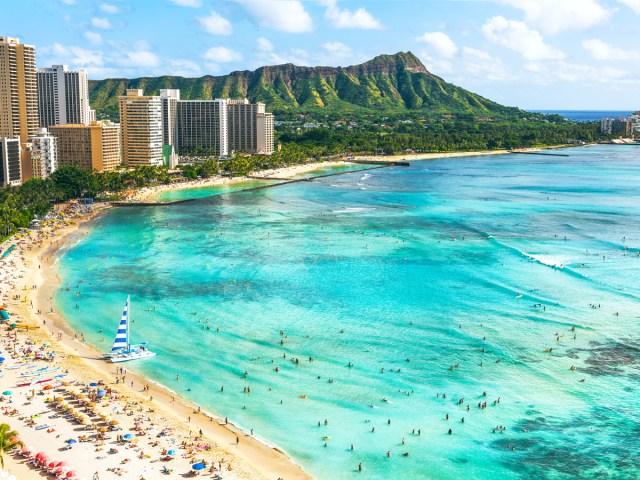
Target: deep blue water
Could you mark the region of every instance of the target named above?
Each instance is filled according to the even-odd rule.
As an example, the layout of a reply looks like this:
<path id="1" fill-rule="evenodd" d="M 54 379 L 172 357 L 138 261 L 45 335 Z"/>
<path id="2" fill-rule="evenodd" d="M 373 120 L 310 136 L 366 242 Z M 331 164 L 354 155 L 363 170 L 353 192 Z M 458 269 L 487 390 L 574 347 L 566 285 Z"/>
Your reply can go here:
<path id="1" fill-rule="evenodd" d="M 564 117 L 570 120 L 581 122 L 599 121 L 604 118 L 613 118 L 624 117 L 634 114 L 633 110 L 622 111 L 592 110 L 530 110 L 531 112 L 547 114 L 556 114 Z"/>
<path id="2" fill-rule="evenodd" d="M 570 157 L 511 155 L 441 159 L 246 192 L 227 193 L 167 207 L 114 209 L 97 223 L 88 236 L 61 256 L 58 269 L 64 281 L 54 300 L 73 326 L 99 348 L 108 349 L 113 339 L 97 331 L 115 331 L 126 295 L 131 293 L 134 340 L 148 339 L 157 357 L 128 365 L 281 447 L 311 473 L 322 479 L 554 479 L 599 478 L 636 479 L 640 474 L 640 323 L 638 319 L 640 292 L 640 146 L 596 146 L 564 150 Z"/>

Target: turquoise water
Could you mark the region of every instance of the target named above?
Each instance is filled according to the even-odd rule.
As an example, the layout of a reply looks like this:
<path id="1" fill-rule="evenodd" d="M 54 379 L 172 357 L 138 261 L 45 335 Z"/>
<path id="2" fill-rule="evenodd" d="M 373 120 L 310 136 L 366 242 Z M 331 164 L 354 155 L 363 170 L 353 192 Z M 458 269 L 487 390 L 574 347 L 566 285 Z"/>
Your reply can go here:
<path id="1" fill-rule="evenodd" d="M 185 200 L 198 199 L 226 193 L 231 193 L 276 184 L 282 182 L 276 180 L 260 179 L 248 179 L 226 184 L 203 186 L 204 187 L 177 189 L 158 193 L 157 201 L 162 202 L 171 202 L 181 200 Z M 298 179 L 309 178 L 320 175 L 329 175 L 338 173 L 355 171 L 372 168 L 370 165 L 358 164 L 348 164 L 322 168 L 302 173 L 291 177 L 291 179 Z"/>
<path id="2" fill-rule="evenodd" d="M 65 282 L 54 300 L 73 326 L 99 348 L 107 350 L 113 339 L 97 330 L 115 331 L 126 295 L 132 294 L 133 340 L 148 340 L 158 357 L 128 365 L 277 445 L 318 478 L 489 479 L 639 478 L 640 472 L 640 387 L 640 328 L 638 302 L 640 295 L 640 147 L 597 146 L 566 150 L 570 157 L 511 155 L 434 160 L 251 191 L 223 194 L 169 207 L 114 209 L 60 259 L 59 270 Z"/>

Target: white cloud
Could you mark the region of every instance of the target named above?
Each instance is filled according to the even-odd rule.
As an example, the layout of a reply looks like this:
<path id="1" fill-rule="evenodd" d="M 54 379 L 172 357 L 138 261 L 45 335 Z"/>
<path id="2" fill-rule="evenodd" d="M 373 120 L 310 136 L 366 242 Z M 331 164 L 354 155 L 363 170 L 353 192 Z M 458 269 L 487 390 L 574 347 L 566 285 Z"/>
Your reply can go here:
<path id="1" fill-rule="evenodd" d="M 622 3 L 632 9 L 635 13 L 640 15 L 640 0 L 618 0 Z"/>
<path id="2" fill-rule="evenodd" d="M 560 61 L 549 64 L 541 64 L 536 62 L 532 62 L 525 65 L 525 70 L 535 74 L 534 80 L 538 83 L 543 84 L 548 84 L 554 81 L 560 81 L 572 83 L 581 83 L 588 82 L 609 84 L 612 83 L 628 83 L 627 75 L 628 71 L 612 67 L 595 67 L 590 65 L 574 64 Z"/>
<path id="3" fill-rule="evenodd" d="M 202 4 L 201 0 L 169 0 L 173 3 L 179 6 L 185 7 L 196 8 L 200 7 Z"/>
<path id="4" fill-rule="evenodd" d="M 86 66 L 90 65 L 101 66 L 105 64 L 104 54 L 100 51 L 94 51 L 75 46 L 64 46 L 58 43 L 52 45 L 43 47 L 39 49 L 39 54 L 51 60 L 46 63 L 59 64 L 67 64 L 75 66 Z"/>
<path id="5" fill-rule="evenodd" d="M 101 4 L 99 8 L 102 11 L 109 14 L 116 14 L 120 12 L 119 8 L 117 6 L 109 4 Z"/>
<path id="6" fill-rule="evenodd" d="M 105 18 L 94 17 L 91 20 L 92 25 L 97 28 L 104 29 L 110 29 L 113 27 L 112 26 L 109 20 Z"/>
<path id="7" fill-rule="evenodd" d="M 462 55 L 464 70 L 466 75 L 485 80 L 494 81 L 501 81 L 512 80 L 517 77 L 504 65 L 501 59 L 495 57 L 484 51 L 465 46 L 462 49 Z"/>
<path id="8" fill-rule="evenodd" d="M 125 67 L 150 68 L 159 66 L 161 63 L 160 59 L 155 53 L 145 50 L 135 51 L 121 52 L 116 61 L 117 64 Z"/>
<path id="9" fill-rule="evenodd" d="M 267 39 L 263 37 L 259 37 L 256 43 L 256 47 L 258 51 L 265 52 L 270 52 L 274 50 L 274 47 L 272 43 Z"/>
<path id="10" fill-rule="evenodd" d="M 313 20 L 302 4 L 300 0 L 274 0 L 270 1 L 256 0 L 233 0 L 237 3 L 243 6 L 256 23 L 264 27 L 272 28 L 281 31 L 292 33 L 301 33 L 313 31 Z"/>
<path id="11" fill-rule="evenodd" d="M 584 30 L 607 20 L 613 12 L 602 6 L 599 0 L 496 0 L 500 3 L 522 10 L 525 14 L 526 22 L 544 33 L 553 34 L 569 30 Z M 636 2 L 639 0 L 626 0 Z"/>
<path id="12" fill-rule="evenodd" d="M 102 37 L 99 33 L 88 31 L 84 33 L 84 37 L 92 44 L 94 45 L 98 45 L 102 43 Z"/>
<path id="13" fill-rule="evenodd" d="M 590 52 L 593 58 L 597 60 L 622 60 L 626 61 L 631 60 L 636 60 L 640 59 L 640 50 L 624 49 L 613 46 L 599 39 L 591 39 L 589 40 L 584 40 L 582 43 L 583 48 Z"/>
<path id="14" fill-rule="evenodd" d="M 549 59 L 558 60 L 565 57 L 564 53 L 557 49 L 546 44 L 541 34 L 537 31 L 531 29 L 523 22 L 508 20 L 501 16 L 497 16 L 490 19 L 483 25 L 482 30 L 487 40 L 520 53 L 523 58 L 529 60 L 542 60 Z"/>
<path id="15" fill-rule="evenodd" d="M 200 25 L 210 34 L 223 35 L 230 35 L 233 33 L 233 29 L 231 23 L 226 19 L 218 14 L 213 10 L 210 15 L 205 17 L 198 17 L 197 20 Z"/>
<path id="16" fill-rule="evenodd" d="M 219 46 L 221 47 L 212 47 L 208 50 L 207 50 L 203 56 L 204 59 L 211 62 L 221 63 L 225 63 L 237 61 L 242 61 L 243 57 L 241 53 L 232 49 L 225 47 Z"/>
<path id="17" fill-rule="evenodd" d="M 323 44 L 323 47 L 328 54 L 329 54 L 331 58 L 340 59 L 348 58 L 352 56 L 352 52 L 351 48 L 344 44 L 340 42 L 327 42 Z"/>
<path id="18" fill-rule="evenodd" d="M 326 7 L 325 18 L 330 21 L 335 28 L 342 29 L 382 29 L 380 21 L 372 16 L 368 11 L 363 8 L 359 8 L 354 11 L 339 8 L 337 5 L 337 0 L 321 0 L 321 4 Z"/>
<path id="19" fill-rule="evenodd" d="M 172 75 L 188 77 L 196 77 L 200 75 L 201 71 L 200 66 L 196 63 L 192 61 L 184 59 L 170 59 L 168 63 L 170 67 L 170 70 Z"/>
<path id="20" fill-rule="evenodd" d="M 418 41 L 427 44 L 436 55 L 445 58 L 451 58 L 455 56 L 458 50 L 458 48 L 451 38 L 443 32 L 427 32 L 415 39 Z"/>

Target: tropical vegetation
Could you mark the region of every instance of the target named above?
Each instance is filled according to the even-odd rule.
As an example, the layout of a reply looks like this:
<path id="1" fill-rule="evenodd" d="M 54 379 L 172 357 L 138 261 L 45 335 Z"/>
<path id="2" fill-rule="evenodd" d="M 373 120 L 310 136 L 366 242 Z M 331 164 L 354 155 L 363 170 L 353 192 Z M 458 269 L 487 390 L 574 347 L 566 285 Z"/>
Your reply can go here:
<path id="1" fill-rule="evenodd" d="M 8 453 L 15 448 L 24 446 L 23 442 L 19 440 L 17 431 L 11 430 L 11 427 L 7 423 L 2 423 L 0 426 L 0 467 L 4 468 L 4 454 Z"/>

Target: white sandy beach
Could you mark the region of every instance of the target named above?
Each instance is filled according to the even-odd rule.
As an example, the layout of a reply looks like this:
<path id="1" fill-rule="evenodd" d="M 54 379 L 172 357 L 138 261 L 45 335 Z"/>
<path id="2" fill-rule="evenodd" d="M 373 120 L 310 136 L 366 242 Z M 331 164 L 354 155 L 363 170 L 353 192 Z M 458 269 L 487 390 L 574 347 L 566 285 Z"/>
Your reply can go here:
<path id="1" fill-rule="evenodd" d="M 93 213 L 46 225 L 40 233 L 11 239 L 2 246 L 3 252 L 11 244 L 18 245 L 0 264 L 2 272 L 2 303 L 12 317 L 9 323 L 37 327 L 29 330 L 2 326 L 1 354 L 5 359 L 1 373 L 1 392 L 12 391 L 0 403 L 1 421 L 17 431 L 30 453 L 24 456 L 5 454 L 5 470 L 22 479 L 41 478 L 51 472 L 58 472 L 58 478 L 92 478 L 97 471 L 100 480 L 120 478 L 134 479 L 175 478 L 193 472 L 192 465 L 201 461 L 206 465 L 199 475 L 208 478 L 243 479 L 310 478 L 283 453 L 235 428 L 233 424 L 199 411 L 198 407 L 134 373 L 135 363 L 117 364 L 126 370 L 121 375 L 115 365 L 101 360 L 101 354 L 87 345 L 70 330 L 61 317 L 52 311 L 51 297 L 60 284 L 51 265 L 58 247 L 77 241 Z M 36 465 L 34 457 L 38 453 L 46 454 L 48 462 L 66 462 L 52 469 Z M 131 435 L 131 439 L 119 440 L 123 435 Z M 169 475 L 162 473 L 165 467 L 173 473 Z M 66 403 L 60 408 L 58 398 Z"/>

